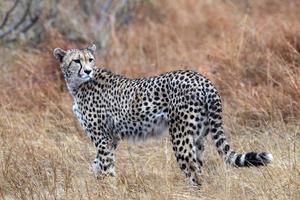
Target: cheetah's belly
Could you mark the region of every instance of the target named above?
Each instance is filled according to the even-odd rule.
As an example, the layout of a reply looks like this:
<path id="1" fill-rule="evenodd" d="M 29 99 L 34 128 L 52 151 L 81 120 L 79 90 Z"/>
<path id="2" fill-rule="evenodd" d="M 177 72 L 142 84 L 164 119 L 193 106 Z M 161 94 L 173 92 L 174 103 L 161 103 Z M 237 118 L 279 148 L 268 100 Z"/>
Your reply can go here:
<path id="1" fill-rule="evenodd" d="M 127 139 L 128 139 L 133 142 L 137 142 L 146 140 L 150 138 L 157 137 L 161 136 L 164 133 L 168 126 L 168 121 L 166 113 L 158 113 L 158 114 L 154 116 L 150 119 L 147 121 L 134 121 L 120 122 L 117 127 L 119 127 L 119 132 L 122 138 Z"/>

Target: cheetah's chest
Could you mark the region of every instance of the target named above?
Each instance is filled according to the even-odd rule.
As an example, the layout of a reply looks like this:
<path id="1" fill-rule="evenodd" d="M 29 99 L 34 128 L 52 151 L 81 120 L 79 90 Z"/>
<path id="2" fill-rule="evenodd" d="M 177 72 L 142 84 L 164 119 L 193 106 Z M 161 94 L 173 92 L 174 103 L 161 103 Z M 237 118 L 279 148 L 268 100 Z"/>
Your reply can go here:
<path id="1" fill-rule="evenodd" d="M 73 108 L 73 112 L 76 117 L 80 123 L 81 127 L 83 127 L 84 131 L 86 132 L 88 136 L 90 136 L 89 131 L 88 131 L 86 126 L 87 122 L 86 116 L 82 114 L 82 113 L 77 103 L 75 102 L 74 101 Z"/>
<path id="2" fill-rule="evenodd" d="M 73 112 L 76 117 L 79 121 L 82 127 L 84 124 L 84 120 L 85 122 L 84 117 L 81 113 L 81 111 L 80 111 L 77 103 L 75 102 L 74 101 L 73 108 Z"/>

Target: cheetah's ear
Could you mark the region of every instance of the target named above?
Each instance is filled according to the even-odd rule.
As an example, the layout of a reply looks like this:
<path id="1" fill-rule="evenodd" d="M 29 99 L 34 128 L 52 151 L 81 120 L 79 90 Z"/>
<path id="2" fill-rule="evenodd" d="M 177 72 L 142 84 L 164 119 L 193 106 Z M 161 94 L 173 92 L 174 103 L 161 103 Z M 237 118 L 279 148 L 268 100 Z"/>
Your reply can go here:
<path id="1" fill-rule="evenodd" d="M 65 56 L 66 53 L 67 52 L 60 48 L 56 48 L 53 50 L 53 54 L 55 58 L 61 62 L 62 62 L 64 56 Z"/>
<path id="2" fill-rule="evenodd" d="M 94 44 L 91 45 L 86 48 L 94 55 L 96 50 L 96 45 Z"/>

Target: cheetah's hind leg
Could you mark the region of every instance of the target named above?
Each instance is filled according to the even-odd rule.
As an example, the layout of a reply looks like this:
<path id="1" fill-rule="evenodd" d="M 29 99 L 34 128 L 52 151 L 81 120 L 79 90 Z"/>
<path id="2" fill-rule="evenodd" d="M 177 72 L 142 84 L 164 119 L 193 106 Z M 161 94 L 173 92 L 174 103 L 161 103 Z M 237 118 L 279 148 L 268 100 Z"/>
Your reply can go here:
<path id="1" fill-rule="evenodd" d="M 194 142 L 194 131 L 189 130 L 187 129 L 189 128 L 184 126 L 185 123 L 174 123 L 170 125 L 169 131 L 171 135 L 171 140 L 173 145 L 173 149 L 178 163 L 180 168 L 188 179 L 191 185 L 201 185 L 199 175 L 201 171 L 202 161 L 197 158 L 197 148 Z"/>

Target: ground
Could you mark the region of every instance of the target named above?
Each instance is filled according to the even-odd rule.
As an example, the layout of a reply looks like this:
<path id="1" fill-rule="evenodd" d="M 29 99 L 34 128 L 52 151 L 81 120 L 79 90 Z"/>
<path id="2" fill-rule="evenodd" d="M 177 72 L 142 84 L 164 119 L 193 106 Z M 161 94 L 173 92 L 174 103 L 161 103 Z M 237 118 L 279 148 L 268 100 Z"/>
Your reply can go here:
<path id="1" fill-rule="evenodd" d="M 274 155 L 274 162 L 267 167 L 238 169 L 227 165 L 222 161 L 209 137 L 206 142 L 203 182 L 201 187 L 190 187 L 177 166 L 167 134 L 162 138 L 139 144 L 121 143 L 117 151 L 116 169 L 117 177 L 96 180 L 89 168 L 90 161 L 94 158 L 95 150 L 84 134 L 72 113 L 72 100 L 65 88 L 57 63 L 51 54 L 53 48 L 83 47 L 87 44 L 66 41 L 64 37 L 53 31 L 49 31 L 49 36 L 45 42 L 34 48 L 22 45 L 17 47 L 0 45 L 0 198 L 5 199 L 197 199 L 279 199 L 300 199 L 300 127 L 299 123 L 300 111 L 300 46 L 299 3 L 294 1 L 284 4 L 280 1 L 258 1 L 249 5 L 222 1 L 180 1 L 176 5 L 170 0 L 153 3 L 158 13 L 154 16 L 145 11 L 131 25 L 112 32 L 112 40 L 107 50 L 97 54 L 97 66 L 105 66 L 115 72 L 132 77 L 146 76 L 177 69 L 189 69 L 196 70 L 210 78 L 219 88 L 224 105 L 225 131 L 234 149 L 241 152 L 266 150 Z M 162 20 L 156 19 L 157 15 L 161 16 Z"/>

